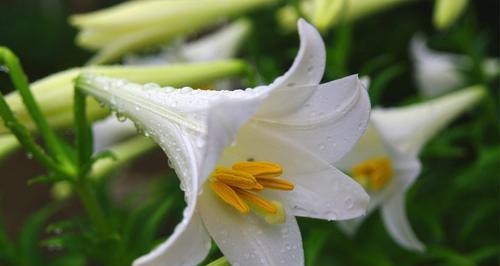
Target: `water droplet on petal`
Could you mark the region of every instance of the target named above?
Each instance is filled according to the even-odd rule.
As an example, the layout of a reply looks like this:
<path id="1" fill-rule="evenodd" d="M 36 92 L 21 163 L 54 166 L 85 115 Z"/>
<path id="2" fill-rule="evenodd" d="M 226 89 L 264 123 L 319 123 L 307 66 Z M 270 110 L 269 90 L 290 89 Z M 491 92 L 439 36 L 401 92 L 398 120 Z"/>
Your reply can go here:
<path id="1" fill-rule="evenodd" d="M 127 118 L 122 114 L 118 112 L 115 113 L 117 114 L 115 114 L 118 121 L 123 122 L 127 120 Z"/>

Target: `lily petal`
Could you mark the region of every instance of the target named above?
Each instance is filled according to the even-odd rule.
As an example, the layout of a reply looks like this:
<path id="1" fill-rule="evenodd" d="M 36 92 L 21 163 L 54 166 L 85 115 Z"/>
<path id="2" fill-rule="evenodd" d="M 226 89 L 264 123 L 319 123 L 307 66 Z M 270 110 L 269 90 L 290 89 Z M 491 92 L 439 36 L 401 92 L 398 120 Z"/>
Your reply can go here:
<path id="1" fill-rule="evenodd" d="M 287 138 L 301 144 L 305 148 L 330 162 L 335 162 L 351 149 L 365 131 L 368 121 L 370 105 L 367 93 L 356 75 L 319 85 L 325 66 L 325 54 L 323 41 L 316 29 L 301 19 L 299 25 L 299 31 L 301 38 L 301 47 L 297 57 L 289 71 L 282 77 L 269 86 L 275 88 L 261 107 L 253 120 L 264 123 L 266 127 L 273 128 Z M 293 100 L 285 96 L 294 94 Z"/>
<path id="2" fill-rule="evenodd" d="M 427 47 L 426 41 L 424 37 L 420 35 L 416 35 L 411 41 L 410 52 L 413 59 L 415 72 L 415 80 L 421 94 L 428 97 L 431 97 L 443 94 L 461 86 L 465 81 L 461 72 L 470 64 L 466 57 L 442 52 L 438 52 L 431 50 Z"/>
<path id="3" fill-rule="evenodd" d="M 296 221 L 293 216 L 287 216 L 284 224 L 268 224 L 261 218 L 251 213 L 247 215 L 242 215 L 237 212 L 228 205 L 222 202 L 207 188 L 205 193 L 200 196 L 199 205 L 199 211 L 202 218 L 208 231 L 224 255 L 232 265 L 248 266 L 263 265 L 304 265 L 304 260 L 302 244 L 300 232 Z"/>
<path id="4" fill-rule="evenodd" d="M 251 23 L 245 19 L 241 19 L 221 28 L 214 32 L 193 41 L 185 42 L 181 41 L 175 42 L 167 47 L 163 48 L 159 54 L 147 55 L 125 55 L 124 60 L 125 64 L 134 65 L 155 65 L 178 62 L 204 62 L 232 58 L 238 51 L 238 49 L 251 29 Z"/>
<path id="5" fill-rule="evenodd" d="M 194 62 L 218 60 L 232 57 L 236 54 L 240 45 L 251 29 L 251 25 L 249 21 L 241 19 L 220 29 L 212 34 L 193 42 L 186 44 L 182 52 L 183 56 L 187 61 Z"/>
<path id="6" fill-rule="evenodd" d="M 325 66 L 325 47 L 322 39 L 318 31 L 311 25 L 301 18 L 298 22 L 298 27 L 300 38 L 300 49 L 290 69 L 282 76 L 276 79 L 270 86 L 274 89 L 268 98 L 258 110 L 257 117 L 270 117 L 283 115 L 302 106 L 311 96 L 315 91 L 314 87 L 320 82 L 324 72 Z M 294 97 L 289 97 L 292 93 Z"/>
<path id="7" fill-rule="evenodd" d="M 400 108 L 382 109 L 375 109 L 372 113 L 372 120 L 386 140 L 392 143 L 397 148 L 404 152 L 411 154 L 418 154 L 422 147 L 436 134 L 454 119 L 479 101 L 485 94 L 485 89 L 481 86 L 475 86 L 443 96 L 439 98 L 422 103 Z"/>
<path id="8" fill-rule="evenodd" d="M 182 233 L 175 238 L 171 237 L 165 242 L 158 246 L 151 252 L 137 259 L 133 263 L 134 266 L 147 266 L 164 265 L 167 260 L 171 266 L 195 265 L 199 264 L 207 255 L 211 247 L 211 240 L 205 228 L 201 219 L 196 212 L 188 223 L 181 223 L 184 228 L 175 229 Z"/>
<path id="9" fill-rule="evenodd" d="M 101 151 L 105 149 L 113 144 L 128 138 L 138 133 L 133 124 L 129 121 L 119 121 L 115 116 L 110 116 L 98 122 L 93 124 L 92 128 L 94 141 L 94 151 Z"/>
<path id="10" fill-rule="evenodd" d="M 402 191 L 394 195 L 383 205 L 382 210 L 382 216 L 387 229 L 391 235 L 399 244 L 408 249 L 421 252 L 425 249 L 424 245 L 420 242 L 411 228 L 406 215 L 405 204 L 405 195 L 404 191 Z"/>

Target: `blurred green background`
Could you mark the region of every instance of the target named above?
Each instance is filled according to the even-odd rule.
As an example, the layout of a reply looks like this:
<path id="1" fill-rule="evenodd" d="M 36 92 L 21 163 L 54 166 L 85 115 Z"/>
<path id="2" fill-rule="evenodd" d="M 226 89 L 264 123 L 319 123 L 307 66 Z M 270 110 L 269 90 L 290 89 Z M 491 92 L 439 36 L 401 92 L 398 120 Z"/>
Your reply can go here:
<path id="1" fill-rule="evenodd" d="M 428 247 L 428 253 L 417 254 L 406 251 L 396 245 L 388 235 L 377 212 L 370 216 L 353 239 L 348 238 L 331 222 L 300 218 L 307 265 L 498 265 L 500 228 L 499 217 L 499 172 L 500 168 L 499 135 L 499 91 L 498 78 L 488 82 L 478 67 L 484 57 L 499 57 L 499 0 L 471 1 L 464 15 L 447 31 L 437 32 L 432 25 L 433 1 L 426 0 L 399 6 L 368 17 L 350 25 L 342 25 L 324 35 L 328 55 L 325 81 L 354 73 L 371 76 L 370 95 L 374 106 L 399 106 L 420 100 L 414 80 L 414 72 L 409 53 L 409 43 L 414 34 L 420 32 L 428 36 L 431 46 L 436 49 L 466 55 L 473 59 L 474 66 L 464 74 L 468 85 L 485 84 L 488 88 L 489 96 L 475 108 L 457 120 L 429 143 L 422 154 L 423 173 L 407 195 L 408 216 L 417 235 Z M 18 55 L 31 81 L 61 70 L 84 64 L 92 54 L 75 46 L 73 42 L 76 30 L 68 25 L 67 18 L 70 14 L 92 11 L 115 4 L 121 1 L 73 0 L 1 0 L 0 5 L 0 45 L 9 47 Z M 28 186 L 26 180 L 44 171 L 20 152 L 0 165 L 0 210 L 11 238 L 23 233 L 22 224 L 29 221 L 27 216 L 50 203 L 49 187 L 40 185 Z M 241 57 L 254 65 L 264 82 L 269 82 L 286 70 L 293 59 L 298 48 L 298 39 L 295 33 L 286 33 L 279 29 L 275 19 L 275 8 L 270 7 L 248 14 L 256 30 L 242 49 Z M 166 159 L 158 152 L 134 164 L 139 170 L 128 172 L 126 179 L 122 175 L 101 184 L 103 197 L 118 183 L 127 193 L 131 183 L 138 182 L 161 188 L 150 195 L 152 204 L 163 205 L 170 199 L 177 203 L 167 207 L 155 226 L 159 232 L 156 236 L 167 236 L 181 216 L 183 195 L 177 192 L 177 182 L 166 166 Z M 138 195 L 131 193 L 135 196 L 109 207 L 116 219 L 129 217 L 129 206 L 136 206 Z M 78 204 L 69 203 L 58 217 L 73 217 L 78 211 Z M 11 91 L 5 75 L 0 75 L 0 89 L 5 93 Z M 39 240 L 47 237 L 37 232 L 30 235 L 34 246 L 41 246 Z M 56 257 L 65 251 L 48 252 L 46 247 L 40 247 L 42 256 Z M 71 265 L 92 263 L 76 254 Z M 154 167 L 146 173 L 140 169 Z M 217 258 L 217 251 L 213 251 L 212 258 Z"/>

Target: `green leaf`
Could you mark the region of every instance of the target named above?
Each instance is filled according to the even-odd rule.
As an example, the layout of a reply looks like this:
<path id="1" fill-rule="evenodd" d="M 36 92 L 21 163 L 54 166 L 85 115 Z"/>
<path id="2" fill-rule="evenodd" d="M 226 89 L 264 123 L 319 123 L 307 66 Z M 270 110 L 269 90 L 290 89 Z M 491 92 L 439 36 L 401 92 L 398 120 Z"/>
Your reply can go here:
<path id="1" fill-rule="evenodd" d="M 58 139 L 54 132 L 50 127 L 47 121 L 42 113 L 40 108 L 35 100 L 31 91 L 29 88 L 29 83 L 18 59 L 8 48 L 0 46 L 0 63 L 7 67 L 9 76 L 14 86 L 20 94 L 25 105 L 45 142 L 50 153 L 59 163 L 66 164 L 66 167 L 69 167 L 67 158 L 63 152 Z"/>
<path id="2" fill-rule="evenodd" d="M 42 262 L 42 255 L 39 249 L 39 242 L 40 236 L 43 231 L 44 225 L 50 217 L 60 209 L 60 206 L 56 204 L 52 204 L 39 210 L 30 216 L 28 218 L 23 226 L 19 236 L 18 245 L 20 265 L 28 266 L 41 265 L 38 263 Z"/>
<path id="3" fill-rule="evenodd" d="M 317 228 L 319 229 L 314 229 L 310 231 L 307 237 L 304 242 L 304 250 L 306 262 L 306 265 L 315 265 L 320 259 L 320 254 L 326 243 L 328 239 L 331 235 L 331 231 L 327 231 L 325 232 L 324 228 Z"/>
<path id="4" fill-rule="evenodd" d="M 67 177 L 62 176 L 54 173 L 50 173 L 47 175 L 42 175 L 28 180 L 28 185 L 39 184 L 44 184 L 53 183 L 66 180 L 72 180 Z"/>

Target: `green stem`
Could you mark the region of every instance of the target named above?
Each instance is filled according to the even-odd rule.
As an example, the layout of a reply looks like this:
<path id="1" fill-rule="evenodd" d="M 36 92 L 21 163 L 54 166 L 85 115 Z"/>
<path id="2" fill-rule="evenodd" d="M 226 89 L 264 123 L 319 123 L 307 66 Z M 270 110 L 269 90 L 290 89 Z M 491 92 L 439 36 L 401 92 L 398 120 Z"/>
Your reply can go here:
<path id="1" fill-rule="evenodd" d="M 14 86 L 19 92 L 25 105 L 29 112 L 34 122 L 37 126 L 43 139 L 46 142 L 47 148 L 51 154 L 55 157 L 57 161 L 64 164 L 63 168 L 71 165 L 69 159 L 66 155 L 55 134 L 49 126 L 49 125 L 42 113 L 29 88 L 29 84 L 18 59 L 7 47 L 0 47 L 0 63 L 3 63 L 8 69 L 10 78 Z"/>
<path id="2" fill-rule="evenodd" d="M 110 235 L 111 229 L 108 223 L 105 215 L 99 204 L 95 194 L 93 190 L 89 186 L 88 180 L 84 179 L 79 179 L 75 184 L 75 189 L 78 193 L 80 199 L 84 207 L 89 215 L 91 220 L 99 233 L 104 234 Z"/>
<path id="3" fill-rule="evenodd" d="M 92 134 L 91 129 L 86 116 L 86 95 L 79 90 L 75 87 L 74 92 L 74 112 L 75 134 L 77 153 L 77 160 L 79 171 L 79 176 L 85 177 L 88 170 L 87 166 L 91 158 L 92 154 Z"/>

